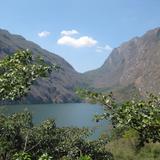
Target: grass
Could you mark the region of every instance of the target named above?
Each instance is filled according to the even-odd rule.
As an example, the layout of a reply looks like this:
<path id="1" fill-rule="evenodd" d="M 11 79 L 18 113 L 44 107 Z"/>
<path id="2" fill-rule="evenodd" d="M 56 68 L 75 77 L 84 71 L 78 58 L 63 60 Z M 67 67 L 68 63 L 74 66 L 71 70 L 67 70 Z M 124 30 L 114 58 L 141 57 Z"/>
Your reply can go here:
<path id="1" fill-rule="evenodd" d="M 137 152 L 135 150 L 135 144 L 134 140 L 122 138 L 121 139 L 112 141 L 106 145 L 106 150 L 109 151 L 114 155 L 114 159 L 117 160 L 160 160 L 160 143 L 154 143 L 156 144 L 150 143 L 151 144 L 146 144 L 144 148 L 143 148 Z"/>

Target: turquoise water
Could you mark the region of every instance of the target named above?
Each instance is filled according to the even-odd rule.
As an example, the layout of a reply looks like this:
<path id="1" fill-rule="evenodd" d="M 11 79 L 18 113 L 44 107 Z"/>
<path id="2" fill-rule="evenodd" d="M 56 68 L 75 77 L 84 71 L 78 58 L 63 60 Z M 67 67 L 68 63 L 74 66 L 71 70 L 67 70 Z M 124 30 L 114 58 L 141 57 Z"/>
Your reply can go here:
<path id="1" fill-rule="evenodd" d="M 7 114 L 10 114 L 16 112 L 23 111 L 24 109 L 28 109 L 29 111 L 33 113 L 33 121 L 35 124 L 39 124 L 42 121 L 48 118 L 52 118 L 55 119 L 56 125 L 59 127 L 64 127 L 68 126 L 72 127 L 88 127 L 92 129 L 94 128 L 95 129 L 95 133 L 90 137 L 96 139 L 100 134 L 101 134 L 106 131 L 107 127 L 107 123 L 106 121 L 102 121 L 98 123 L 94 121 L 93 120 L 95 114 L 99 114 L 103 113 L 103 109 L 102 106 L 96 104 L 80 103 L 68 103 L 66 104 L 46 104 L 26 105 L 11 105 L 5 106 L 5 110 L 3 111 Z"/>

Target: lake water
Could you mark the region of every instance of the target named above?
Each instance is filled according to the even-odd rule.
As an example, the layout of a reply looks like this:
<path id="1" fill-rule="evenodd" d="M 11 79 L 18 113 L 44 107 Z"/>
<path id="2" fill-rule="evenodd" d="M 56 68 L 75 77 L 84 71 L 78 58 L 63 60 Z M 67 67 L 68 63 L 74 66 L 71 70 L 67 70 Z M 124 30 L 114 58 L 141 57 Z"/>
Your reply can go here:
<path id="1" fill-rule="evenodd" d="M 5 108 L 4 112 L 8 114 L 10 114 L 16 112 L 22 111 L 26 108 L 33 113 L 33 121 L 36 125 L 37 124 L 44 120 L 48 118 L 52 118 L 55 119 L 56 125 L 59 127 L 73 126 L 76 127 L 88 127 L 92 129 L 94 128 L 95 129 L 95 133 L 89 138 L 94 139 L 98 137 L 98 136 L 107 130 L 107 123 L 106 121 L 102 121 L 98 123 L 94 121 L 93 120 L 95 114 L 99 114 L 103 113 L 103 107 L 99 105 L 95 104 L 81 103 L 68 103 L 66 104 L 46 104 L 26 105 L 11 105 L 5 106 Z"/>

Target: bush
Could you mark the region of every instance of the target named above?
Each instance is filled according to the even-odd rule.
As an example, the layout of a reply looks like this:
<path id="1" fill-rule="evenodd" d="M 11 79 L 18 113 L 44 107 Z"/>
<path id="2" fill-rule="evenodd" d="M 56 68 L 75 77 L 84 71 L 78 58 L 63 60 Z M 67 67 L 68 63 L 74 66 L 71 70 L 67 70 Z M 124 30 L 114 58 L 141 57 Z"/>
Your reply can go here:
<path id="1" fill-rule="evenodd" d="M 94 160 L 108 160 L 112 159 L 111 153 L 105 151 L 105 143 L 101 141 L 86 141 L 86 137 L 88 137 L 89 133 L 88 129 L 84 128 L 72 128 L 66 127 L 60 128 L 56 127 L 55 121 L 50 119 L 43 122 L 39 126 L 34 126 L 32 122 L 32 114 L 26 110 L 25 112 L 17 113 L 8 116 L 1 114 L 0 117 L 0 159 L 3 160 L 14 158 L 19 156 L 21 159 L 26 158 L 30 158 L 28 155 L 31 155 L 32 160 L 37 160 L 41 155 L 41 159 L 49 159 L 58 160 L 63 158 L 61 157 L 66 157 L 72 160 L 78 159 L 81 154 L 90 156 Z"/>
<path id="2" fill-rule="evenodd" d="M 38 160 L 52 160 L 52 157 L 50 156 L 46 153 L 44 154 L 42 154 Z"/>
<path id="3" fill-rule="evenodd" d="M 28 153 L 24 152 L 18 152 L 20 153 L 15 153 L 13 156 L 12 160 L 31 160 L 31 157 Z"/>

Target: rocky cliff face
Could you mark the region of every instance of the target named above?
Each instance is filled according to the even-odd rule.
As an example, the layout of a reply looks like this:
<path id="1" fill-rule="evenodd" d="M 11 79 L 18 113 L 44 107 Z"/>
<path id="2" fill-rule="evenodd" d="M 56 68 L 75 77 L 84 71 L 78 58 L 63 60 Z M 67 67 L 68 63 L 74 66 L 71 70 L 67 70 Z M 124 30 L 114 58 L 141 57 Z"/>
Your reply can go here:
<path id="1" fill-rule="evenodd" d="M 136 88 L 139 92 L 139 93 L 143 95 L 147 92 L 160 92 L 160 36 L 160 28 L 156 28 L 156 29 L 149 31 L 141 37 L 136 37 L 127 42 L 123 43 L 120 47 L 114 49 L 108 58 L 105 62 L 102 67 L 96 70 L 88 72 L 85 73 L 86 78 L 88 79 L 91 84 L 91 86 L 99 89 L 102 88 L 124 88 L 131 85 Z"/>
<path id="2" fill-rule="evenodd" d="M 4 30 L 0 30 L 0 58 L 4 57 L 5 55 L 9 55 L 11 54 L 18 49 L 27 49 L 27 48 L 31 50 L 34 56 L 38 55 L 42 56 L 45 61 L 50 64 L 56 63 L 56 64 L 60 65 L 62 69 L 58 72 L 54 72 L 47 78 L 40 79 L 34 83 L 27 97 L 28 98 L 23 99 L 23 102 L 28 103 L 47 103 L 58 102 L 56 103 L 65 102 L 73 102 L 78 101 L 78 100 L 74 93 L 74 89 L 75 87 L 83 85 L 81 81 L 81 75 L 74 70 L 73 67 L 62 58 L 41 48 L 41 47 L 34 43 L 26 40 L 26 39 L 21 36 L 17 35 L 10 34 L 8 31 Z"/>

